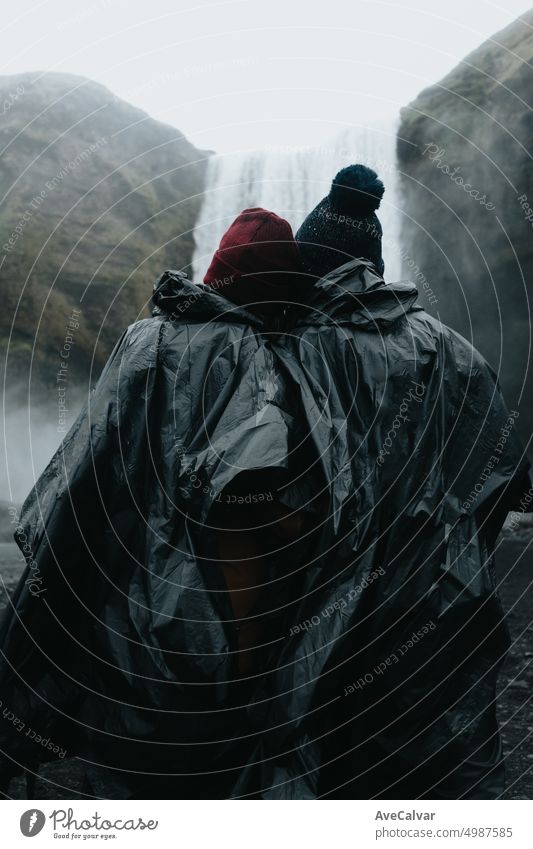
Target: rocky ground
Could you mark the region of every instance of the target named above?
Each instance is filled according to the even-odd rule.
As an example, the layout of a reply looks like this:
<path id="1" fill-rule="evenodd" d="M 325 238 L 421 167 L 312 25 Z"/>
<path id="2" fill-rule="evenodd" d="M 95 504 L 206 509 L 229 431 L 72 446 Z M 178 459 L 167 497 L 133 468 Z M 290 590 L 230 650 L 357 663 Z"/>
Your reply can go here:
<path id="1" fill-rule="evenodd" d="M 500 584 L 500 592 L 507 616 L 513 643 L 499 682 L 499 715 L 504 741 L 507 772 L 507 787 L 504 798 L 513 799 L 533 799 L 533 715 L 531 705 L 533 693 L 533 529 L 529 528 L 516 533 L 503 533 L 499 541 L 497 559 L 497 571 Z M 34 798 L 68 799 L 83 798 L 83 772 L 77 760 L 67 760 L 42 768 L 33 794 Z M 15 545 L 2 543 L 0 547 L 0 578 L 9 593 L 14 589 L 21 571 L 21 564 Z M 12 782 L 9 792 L 11 798 L 26 798 L 25 780 L 20 779 Z M 6 594 L 2 591 L 0 595 L 0 604 L 5 606 Z"/>

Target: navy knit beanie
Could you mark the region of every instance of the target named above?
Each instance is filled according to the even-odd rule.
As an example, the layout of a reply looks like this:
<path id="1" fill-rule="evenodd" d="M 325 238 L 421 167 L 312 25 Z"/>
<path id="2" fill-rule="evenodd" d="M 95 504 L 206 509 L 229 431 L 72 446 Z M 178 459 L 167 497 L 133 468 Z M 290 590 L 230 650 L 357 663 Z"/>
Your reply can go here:
<path id="1" fill-rule="evenodd" d="M 371 261 L 379 274 L 383 276 L 384 266 L 382 255 L 382 227 L 374 211 L 379 207 L 384 191 L 383 183 L 372 169 L 357 163 L 342 169 L 334 179 L 329 193 L 312 211 L 306 218 L 296 234 L 305 270 L 317 278 L 321 277 L 355 258 L 363 258 Z"/>

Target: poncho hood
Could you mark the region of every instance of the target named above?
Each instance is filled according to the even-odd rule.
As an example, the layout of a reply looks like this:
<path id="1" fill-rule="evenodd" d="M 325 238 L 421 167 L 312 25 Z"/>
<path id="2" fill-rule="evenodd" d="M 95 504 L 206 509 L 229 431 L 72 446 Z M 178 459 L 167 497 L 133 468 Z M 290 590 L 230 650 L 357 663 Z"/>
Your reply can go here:
<path id="1" fill-rule="evenodd" d="M 259 316 L 255 315 L 244 307 L 237 305 L 205 284 L 195 284 L 187 278 L 185 273 L 175 270 L 166 270 L 154 285 L 152 299 L 153 315 L 195 321 L 218 321 L 245 324 L 261 329 L 264 325 L 263 319 Z"/>
<path id="2" fill-rule="evenodd" d="M 306 305 L 299 318 L 297 324 L 344 324 L 348 323 L 359 326 L 387 327 L 413 309 L 418 296 L 417 288 L 410 282 L 385 283 L 371 262 L 361 259 L 355 259 L 322 277 L 306 295 Z"/>

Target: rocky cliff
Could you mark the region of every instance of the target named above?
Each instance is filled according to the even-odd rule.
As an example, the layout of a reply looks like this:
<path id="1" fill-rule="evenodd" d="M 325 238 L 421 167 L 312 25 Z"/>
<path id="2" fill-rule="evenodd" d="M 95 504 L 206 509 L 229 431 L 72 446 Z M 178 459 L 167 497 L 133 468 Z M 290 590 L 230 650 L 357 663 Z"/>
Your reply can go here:
<path id="1" fill-rule="evenodd" d="M 69 376 L 76 386 L 84 386 L 91 368 L 93 383 L 112 347 L 126 325 L 144 314 L 154 278 L 166 267 L 187 267 L 194 249 L 193 231 L 200 207 L 206 157 L 177 131 L 113 96 L 107 89 L 89 80 L 65 74 L 34 74 L 0 77 L 0 146 L 2 166 L 0 173 L 0 275 L 3 299 L 0 327 L 9 384 L 26 383 L 31 364 L 33 385 L 40 388 L 55 386 L 61 352 L 69 351 Z"/>
<path id="2" fill-rule="evenodd" d="M 496 368 L 510 406 L 520 405 L 519 428 L 527 440 L 533 431 L 532 375 L 529 369 L 533 260 L 533 10 L 527 13 L 463 60 L 443 81 L 424 91 L 403 111 L 398 136 L 398 155 L 401 180 L 404 249 L 409 256 L 406 277 L 417 265 L 422 304 L 472 341 Z M 423 294 L 428 287 L 436 294 L 434 303 Z"/>

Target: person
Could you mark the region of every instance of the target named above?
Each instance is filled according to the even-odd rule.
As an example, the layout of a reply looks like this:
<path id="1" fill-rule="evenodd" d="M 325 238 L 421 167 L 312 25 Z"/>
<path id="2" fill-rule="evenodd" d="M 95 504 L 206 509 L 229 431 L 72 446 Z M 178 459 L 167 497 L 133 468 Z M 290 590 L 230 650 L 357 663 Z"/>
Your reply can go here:
<path id="1" fill-rule="evenodd" d="M 272 351 L 282 364 L 288 390 L 315 449 L 313 462 L 320 469 L 330 508 L 318 527 L 312 555 L 299 574 L 298 603 L 292 609 L 275 669 L 249 705 L 250 712 L 266 704 L 262 714 L 263 734 L 240 777 L 234 793 L 269 798 L 497 798 L 504 789 L 503 759 L 496 715 L 495 682 L 509 643 L 498 593 L 493 561 L 494 544 L 506 515 L 529 489 L 528 465 L 515 430 L 519 411 L 506 409 L 493 371 L 471 344 L 423 310 L 411 282 L 385 283 L 381 225 L 376 214 L 385 188 L 374 171 L 359 163 L 340 170 L 327 196 L 308 214 L 295 235 L 305 269 L 315 280 L 287 333 L 272 341 Z"/>
<path id="2" fill-rule="evenodd" d="M 282 384 L 300 424 L 305 461 L 297 464 L 298 473 L 276 495 L 298 517 L 311 503 L 322 508 L 296 533 L 304 554 L 294 561 L 292 594 L 286 602 L 282 640 L 246 703 L 247 718 L 260 733 L 241 768 L 231 795 L 247 798 L 497 798 L 504 789 L 503 760 L 495 710 L 495 681 L 509 642 L 494 575 L 493 549 L 505 515 L 529 489 L 528 465 L 515 432 L 518 411 L 507 411 L 491 368 L 468 342 L 425 312 L 417 303 L 418 292 L 411 283 L 384 283 L 381 226 L 376 214 L 385 188 L 373 170 L 357 164 L 340 171 L 329 193 L 306 218 L 296 236 L 305 271 L 316 280 L 299 305 L 293 305 L 283 333 L 270 336 L 269 346 Z"/>
<path id="3" fill-rule="evenodd" d="M 193 285 L 181 271 L 165 271 L 153 289 L 153 316 L 131 325 L 121 337 L 84 409 L 24 503 L 15 537 L 28 563 L 2 624 L 0 665 L 0 777 L 5 796 L 11 777 L 23 771 L 35 777 L 42 762 L 77 757 L 87 773 L 83 794 L 111 798 L 225 798 L 257 731 L 248 727 L 243 705 L 261 673 L 262 657 L 277 637 L 278 608 L 288 591 L 287 577 L 275 559 L 275 539 L 284 540 L 278 561 L 297 556 L 299 530 L 303 521 L 277 501 L 277 489 L 286 479 L 297 428 L 267 341 L 294 296 L 298 302 L 307 283 L 290 226 L 273 212 L 245 209 L 214 257 L 206 284 Z M 269 545 L 253 532 L 254 516 L 268 514 Z"/>

